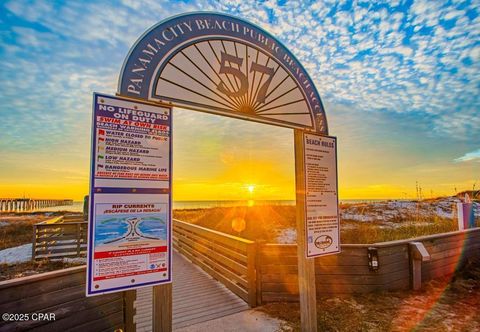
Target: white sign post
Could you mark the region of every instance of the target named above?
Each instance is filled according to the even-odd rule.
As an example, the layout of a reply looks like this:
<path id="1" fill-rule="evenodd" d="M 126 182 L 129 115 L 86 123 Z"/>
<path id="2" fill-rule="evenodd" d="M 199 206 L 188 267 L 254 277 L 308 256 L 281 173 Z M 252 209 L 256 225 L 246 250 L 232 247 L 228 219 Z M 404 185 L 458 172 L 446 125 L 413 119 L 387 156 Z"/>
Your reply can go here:
<path id="1" fill-rule="evenodd" d="M 89 220 L 87 275 L 87 296 L 103 294 L 171 282 L 171 114 L 171 109 L 94 93 L 94 105 Z"/>
<path id="2" fill-rule="evenodd" d="M 339 219 L 338 206 L 337 171 L 336 148 L 336 138 L 304 133 L 305 196 L 306 238 L 307 242 L 306 249 L 306 257 L 312 257 L 321 256 L 340 252 Z"/>

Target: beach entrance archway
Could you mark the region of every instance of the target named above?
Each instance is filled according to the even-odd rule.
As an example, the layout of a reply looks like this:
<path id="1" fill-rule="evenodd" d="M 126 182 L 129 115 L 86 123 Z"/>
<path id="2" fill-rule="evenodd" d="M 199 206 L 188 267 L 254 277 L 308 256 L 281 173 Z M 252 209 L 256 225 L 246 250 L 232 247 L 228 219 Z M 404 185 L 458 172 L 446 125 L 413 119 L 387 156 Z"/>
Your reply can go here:
<path id="1" fill-rule="evenodd" d="M 175 16 L 159 23 L 143 34 L 130 50 L 121 70 L 118 87 L 118 96 L 150 102 L 170 107 L 178 107 L 295 129 L 296 190 L 297 194 L 297 233 L 300 299 L 302 320 L 302 330 L 316 331 L 315 276 L 313 260 L 305 258 L 305 200 L 304 133 L 328 135 L 328 126 L 322 102 L 313 82 L 296 57 L 273 36 L 256 25 L 235 17 L 217 13 L 199 12 Z"/>

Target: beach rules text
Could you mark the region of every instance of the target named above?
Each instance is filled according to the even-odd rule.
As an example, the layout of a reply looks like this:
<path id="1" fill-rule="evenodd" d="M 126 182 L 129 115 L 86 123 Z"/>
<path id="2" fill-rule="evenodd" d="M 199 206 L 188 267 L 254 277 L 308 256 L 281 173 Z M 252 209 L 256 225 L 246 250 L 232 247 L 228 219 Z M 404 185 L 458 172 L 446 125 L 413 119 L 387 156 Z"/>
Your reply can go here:
<path id="1" fill-rule="evenodd" d="M 338 197 L 337 174 L 336 145 L 336 138 L 305 133 L 304 138 L 305 194 L 306 238 L 307 240 L 306 257 L 313 257 L 336 253 L 340 252 L 339 233 Z"/>

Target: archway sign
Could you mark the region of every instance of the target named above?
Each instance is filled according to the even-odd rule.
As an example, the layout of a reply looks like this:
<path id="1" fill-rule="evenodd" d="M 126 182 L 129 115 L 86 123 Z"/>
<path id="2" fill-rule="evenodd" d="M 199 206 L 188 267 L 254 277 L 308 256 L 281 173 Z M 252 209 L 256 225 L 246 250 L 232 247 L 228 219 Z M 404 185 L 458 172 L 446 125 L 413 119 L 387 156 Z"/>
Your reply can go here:
<path id="1" fill-rule="evenodd" d="M 327 122 L 321 100 L 314 84 L 303 67 L 296 59 L 293 54 L 271 35 L 255 25 L 231 16 L 209 13 L 191 13 L 170 18 L 154 26 L 137 41 L 130 51 L 122 68 L 118 88 L 118 94 L 127 97 L 171 104 L 176 106 L 255 121 L 316 132 L 324 135 L 328 134 Z"/>
<path id="2" fill-rule="evenodd" d="M 328 136 L 328 127 L 322 102 L 313 82 L 303 67 L 289 50 L 270 34 L 257 26 L 235 17 L 219 13 L 197 12 L 173 17 L 159 23 L 143 34 L 131 49 L 122 67 L 119 79 L 117 97 L 95 94 L 93 161 L 97 161 L 92 167 L 93 173 L 98 165 L 98 128 L 113 121 L 108 118 L 129 121 L 124 123 L 118 122 L 115 130 L 129 130 L 130 126 L 149 128 L 155 133 L 167 138 L 157 153 L 164 162 L 162 179 L 146 171 L 136 175 L 124 172 L 110 181 L 92 176 L 91 207 L 95 205 L 95 196 L 100 192 L 120 193 L 125 188 L 139 207 L 143 204 L 141 195 L 145 195 L 145 206 L 168 206 L 167 220 L 171 220 L 171 166 L 171 118 L 171 107 L 179 107 L 294 129 L 296 176 L 298 265 L 302 331 L 316 331 L 316 298 L 314 261 L 311 257 L 340 252 L 339 236 L 336 155 L 336 138 Z M 154 305 L 156 316 L 171 317 L 171 287 L 155 286 Z M 142 143 L 142 138 L 137 136 L 135 154 L 122 162 L 122 166 L 138 167 L 143 163 L 142 144 L 147 150 L 153 135 L 146 135 L 148 140 Z M 154 317 L 154 330 L 171 329 L 167 318 L 160 322 Z M 98 105 L 105 100 L 120 107 L 108 113 L 105 106 Z M 133 188 L 121 176 L 132 177 L 138 176 Z M 161 202 L 147 194 L 168 195 Z M 144 117 L 128 118 L 142 110 Z M 90 210 L 91 222 L 95 224 L 95 211 Z M 114 188 L 97 188 L 96 183 L 107 185 Z M 100 203 L 111 202 L 110 198 L 101 198 Z M 155 114 L 154 119 L 147 119 L 146 113 Z M 162 282 L 170 282 L 169 272 Z M 130 218 L 131 227 L 135 230 L 134 219 Z M 171 243 L 167 243 L 167 253 L 171 252 Z M 171 222 L 167 230 L 169 242 Z M 92 249 L 89 243 L 89 263 Z M 89 234 L 90 238 L 95 238 L 95 234 Z"/>

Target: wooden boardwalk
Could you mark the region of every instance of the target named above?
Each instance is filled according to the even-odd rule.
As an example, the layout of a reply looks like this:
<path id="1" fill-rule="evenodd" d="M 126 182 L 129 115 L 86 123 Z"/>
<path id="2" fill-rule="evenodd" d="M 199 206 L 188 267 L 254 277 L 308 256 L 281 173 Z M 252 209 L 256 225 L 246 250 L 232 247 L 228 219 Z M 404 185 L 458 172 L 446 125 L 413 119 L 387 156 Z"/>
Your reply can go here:
<path id="1" fill-rule="evenodd" d="M 174 250 L 173 258 L 173 330 L 214 319 L 249 309 L 248 304 L 231 292 L 223 285 L 211 277 Z M 135 321 L 138 332 L 147 332 L 152 331 L 152 287 L 137 290 L 136 310 Z"/>

